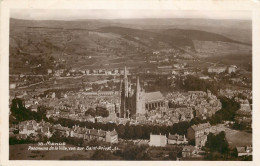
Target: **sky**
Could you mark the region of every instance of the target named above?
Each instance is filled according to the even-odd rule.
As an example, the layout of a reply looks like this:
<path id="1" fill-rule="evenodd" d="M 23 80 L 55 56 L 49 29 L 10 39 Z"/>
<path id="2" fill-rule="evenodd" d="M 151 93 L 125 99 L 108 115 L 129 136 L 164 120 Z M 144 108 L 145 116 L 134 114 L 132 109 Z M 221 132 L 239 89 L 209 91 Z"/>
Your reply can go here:
<path id="1" fill-rule="evenodd" d="M 108 10 L 102 9 L 98 10 L 70 9 L 56 9 L 58 10 L 50 9 L 12 9 L 10 15 L 11 18 L 23 19 L 36 20 L 67 20 L 90 19 L 127 19 L 150 18 L 194 18 L 217 19 L 232 19 L 251 20 L 251 11 L 215 11 L 205 10 L 201 11 L 197 10 L 195 11 L 185 10 L 187 11 L 179 10 L 116 10 Z"/>

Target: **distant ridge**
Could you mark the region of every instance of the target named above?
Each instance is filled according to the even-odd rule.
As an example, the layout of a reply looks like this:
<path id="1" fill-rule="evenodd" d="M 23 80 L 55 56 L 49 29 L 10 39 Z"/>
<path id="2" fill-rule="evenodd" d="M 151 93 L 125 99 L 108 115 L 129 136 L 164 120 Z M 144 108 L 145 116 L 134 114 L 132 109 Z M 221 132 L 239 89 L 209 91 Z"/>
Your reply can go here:
<path id="1" fill-rule="evenodd" d="M 48 27 L 70 29 L 76 29 L 83 30 L 85 29 L 92 30 L 104 27 L 115 26 L 135 29 L 146 30 L 156 32 L 159 30 L 180 29 L 185 30 L 195 30 L 212 33 L 218 34 L 233 40 L 232 42 L 239 42 L 243 44 L 252 45 L 252 20 L 238 20 L 226 19 L 222 20 L 218 19 L 181 18 L 163 18 L 133 19 L 97 19 L 89 19 L 67 20 L 26 20 L 11 18 L 10 21 L 10 25 L 26 27 L 28 26 L 33 27 Z"/>
<path id="2" fill-rule="evenodd" d="M 173 46 L 178 47 L 189 46 L 194 49 L 194 46 L 192 40 L 189 40 L 191 39 L 180 36 L 170 36 L 166 34 L 164 34 L 153 32 L 149 32 L 151 31 L 137 29 L 121 27 L 111 26 L 109 27 L 104 27 L 97 29 L 98 32 L 113 33 L 121 35 L 124 37 L 127 37 L 127 39 L 133 39 L 136 37 L 138 37 L 144 39 L 151 40 L 156 43 L 160 41 L 163 42 L 167 43 Z"/>
<path id="3" fill-rule="evenodd" d="M 181 37 L 188 38 L 192 40 L 207 41 L 218 41 L 227 42 L 243 44 L 248 45 L 252 45 L 250 44 L 241 42 L 233 40 L 222 35 L 217 34 L 215 33 L 198 30 L 182 29 L 168 29 L 162 32 L 162 33 L 166 35 L 174 36 L 175 37 Z"/>

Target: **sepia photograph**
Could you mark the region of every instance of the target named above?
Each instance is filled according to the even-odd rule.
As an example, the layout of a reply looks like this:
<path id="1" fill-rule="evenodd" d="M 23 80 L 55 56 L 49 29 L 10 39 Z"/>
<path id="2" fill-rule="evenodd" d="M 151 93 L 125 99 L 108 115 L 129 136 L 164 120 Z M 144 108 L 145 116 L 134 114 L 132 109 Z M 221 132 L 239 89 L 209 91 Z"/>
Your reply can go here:
<path id="1" fill-rule="evenodd" d="M 112 9 L 33 9 L 14 8 L 10 10 L 9 27 L 9 101 L 9 160 L 84 160 L 166 161 L 253 161 L 252 92 L 252 11 L 238 10 L 162 10 L 130 9 L 126 10 Z"/>

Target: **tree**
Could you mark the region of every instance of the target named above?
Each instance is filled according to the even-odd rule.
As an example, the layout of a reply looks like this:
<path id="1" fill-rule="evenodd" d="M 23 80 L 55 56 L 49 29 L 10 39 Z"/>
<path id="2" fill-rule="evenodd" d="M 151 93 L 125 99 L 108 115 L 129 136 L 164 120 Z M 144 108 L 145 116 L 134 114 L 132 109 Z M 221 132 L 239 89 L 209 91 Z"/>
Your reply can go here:
<path id="1" fill-rule="evenodd" d="M 146 149 L 149 147 L 145 145 L 138 146 L 134 145 L 127 145 L 125 149 L 123 151 L 121 155 L 124 158 L 122 159 L 129 160 L 150 160 L 150 156 L 146 153 Z"/>
<path id="2" fill-rule="evenodd" d="M 59 142 L 62 136 L 62 135 L 59 131 L 55 131 L 52 136 L 51 135 L 50 141 L 57 142 Z"/>
<path id="3" fill-rule="evenodd" d="M 177 152 L 173 151 L 170 151 L 169 154 L 169 159 L 172 160 L 176 160 L 177 158 Z"/>
<path id="4" fill-rule="evenodd" d="M 181 83 L 183 82 L 179 82 L 180 84 L 179 86 L 183 89 L 189 91 L 203 91 L 210 90 L 213 94 L 217 94 L 219 87 L 217 83 L 215 82 L 210 82 L 206 80 L 202 80 L 196 77 L 192 76 L 186 76 L 188 77 L 184 80 L 184 84 Z"/>
<path id="5" fill-rule="evenodd" d="M 13 123 L 16 123 L 27 120 L 36 120 L 38 122 L 42 120 L 42 119 L 46 119 L 46 109 L 42 107 L 38 109 L 40 111 L 38 112 L 33 112 L 25 107 L 22 99 L 20 99 L 16 98 L 12 100 L 11 109 L 12 116 L 15 118 L 12 118 Z"/>
<path id="6" fill-rule="evenodd" d="M 125 133 L 125 128 L 123 124 L 119 124 L 117 129 L 118 135 L 120 138 L 124 138 L 123 137 Z"/>
<path id="7" fill-rule="evenodd" d="M 91 115 L 91 116 L 95 117 L 95 109 L 91 108 L 90 108 L 85 112 L 85 116 Z"/>
<path id="8" fill-rule="evenodd" d="M 95 91 L 99 90 L 99 85 L 95 83 L 93 83 L 92 86 L 93 91 Z"/>
<path id="9" fill-rule="evenodd" d="M 143 132 L 141 126 L 137 125 L 139 126 L 135 126 L 135 137 L 138 138 L 142 138 L 143 134 Z"/>
<path id="10" fill-rule="evenodd" d="M 108 109 L 107 111 L 106 108 L 100 107 L 96 107 L 96 114 L 97 116 L 108 117 L 109 115 Z"/>
<path id="11" fill-rule="evenodd" d="M 225 132 L 223 131 L 221 132 L 215 136 L 214 134 L 210 133 L 209 134 L 207 138 L 206 147 L 210 149 L 211 152 L 218 152 L 222 154 L 225 154 L 229 152 L 229 148 L 228 147 L 229 145 L 227 141 L 225 136 Z"/>
<path id="12" fill-rule="evenodd" d="M 191 145 L 195 146 L 195 139 L 192 139 L 188 141 L 188 144 Z"/>
<path id="13" fill-rule="evenodd" d="M 99 150 L 95 151 L 95 152 L 91 158 L 91 160 L 113 160 L 114 159 L 115 161 L 116 157 L 112 154 L 111 153 L 110 151 L 106 151 Z"/>
<path id="14" fill-rule="evenodd" d="M 222 105 L 222 108 L 213 115 L 209 120 L 209 121 L 211 124 L 212 125 L 220 123 L 224 120 L 233 121 L 234 121 L 236 112 L 240 107 L 240 104 L 237 102 L 233 100 L 235 99 L 231 99 L 224 97 L 220 97 L 220 101 Z"/>
<path id="15" fill-rule="evenodd" d="M 135 137 L 135 133 L 134 128 L 133 126 L 126 125 L 125 128 L 126 128 L 125 131 L 125 136 L 124 137 L 129 139 L 133 139 Z"/>

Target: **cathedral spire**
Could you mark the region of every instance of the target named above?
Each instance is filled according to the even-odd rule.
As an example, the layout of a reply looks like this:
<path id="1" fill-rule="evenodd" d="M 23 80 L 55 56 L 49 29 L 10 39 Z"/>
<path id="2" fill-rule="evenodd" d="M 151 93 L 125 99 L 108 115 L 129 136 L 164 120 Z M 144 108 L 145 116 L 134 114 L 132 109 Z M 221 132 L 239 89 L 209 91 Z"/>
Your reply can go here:
<path id="1" fill-rule="evenodd" d="M 124 91 L 126 92 L 124 92 L 126 97 L 128 97 L 129 87 L 128 79 L 127 76 L 127 72 L 126 67 L 125 65 L 124 74 L 123 82 L 124 86 Z"/>
<path id="2" fill-rule="evenodd" d="M 124 74 L 124 78 L 127 78 L 127 72 L 126 67 L 125 65 Z"/>
<path id="3" fill-rule="evenodd" d="M 137 89 L 136 89 L 138 93 L 141 89 L 140 88 L 139 75 L 137 78 L 137 84 L 136 85 Z"/>

